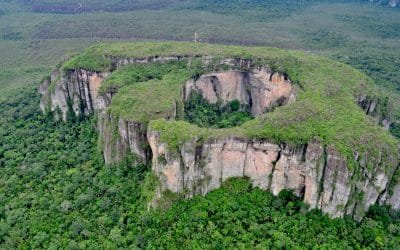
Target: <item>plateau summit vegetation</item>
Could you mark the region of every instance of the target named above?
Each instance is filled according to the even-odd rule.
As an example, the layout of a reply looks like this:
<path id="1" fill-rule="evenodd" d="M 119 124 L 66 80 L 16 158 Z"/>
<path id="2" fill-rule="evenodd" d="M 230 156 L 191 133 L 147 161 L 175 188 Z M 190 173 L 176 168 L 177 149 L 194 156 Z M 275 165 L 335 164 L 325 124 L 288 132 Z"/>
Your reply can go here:
<path id="1" fill-rule="evenodd" d="M 102 92 L 118 87 L 119 91 L 113 98 L 109 110 L 112 115 L 136 121 L 150 122 L 150 127 L 167 132 L 162 134 L 163 139 L 176 146 L 188 139 L 186 136 L 216 136 L 228 133 L 256 138 L 271 139 L 277 142 L 284 142 L 297 144 L 306 143 L 314 137 L 318 137 L 327 144 L 335 144 L 349 159 L 353 159 L 353 150 L 380 154 L 375 149 L 387 144 L 389 150 L 395 150 L 397 141 L 365 115 L 355 101 L 360 93 L 369 96 L 379 93 L 374 84 L 372 79 L 349 66 L 326 58 L 295 51 L 286 51 L 265 47 L 248 47 L 211 45 L 205 44 L 165 42 L 139 42 L 137 43 L 123 43 L 101 44 L 89 48 L 86 52 L 67 61 L 61 68 L 66 72 L 77 68 L 95 71 L 109 71 L 114 67 L 110 59 L 111 57 L 136 58 L 171 56 L 200 56 L 213 55 L 215 62 L 227 57 L 252 59 L 256 65 L 265 65 L 288 76 L 297 88 L 297 100 L 293 104 L 278 108 L 273 112 L 248 121 L 241 126 L 226 130 L 192 128 L 191 124 L 181 121 L 156 120 L 169 112 L 175 103 L 181 102 L 178 106 L 178 120 L 179 112 L 184 119 L 185 105 L 180 98 L 183 85 L 188 80 L 211 71 L 223 71 L 225 67 L 214 63 L 204 66 L 199 59 L 193 59 L 190 63 L 185 59 L 164 64 L 158 62 L 141 65 L 129 65 L 113 72 L 101 88 Z M 394 104 L 382 101 L 379 108 L 384 116 L 399 113 Z M 191 110 L 186 109 L 186 118 L 190 119 Z M 369 143 L 361 143 L 362 138 L 370 138 Z M 245 113 L 237 114 L 246 121 Z M 197 116 L 201 110 L 194 108 Z M 204 108 L 210 111 L 213 107 Z M 203 119 L 201 115 L 195 118 Z M 388 98 L 383 95 L 382 99 Z M 211 118 L 208 112 L 207 117 Z"/>
<path id="2" fill-rule="evenodd" d="M 400 128 L 400 14 L 398 0 L 268 1 L 221 0 L 108 0 L 0 0 L 0 249 L 331 249 L 398 249 L 400 245 L 400 212 L 384 201 L 399 192 L 400 174 L 398 163 Z M 344 166 L 349 175 L 349 183 L 331 183 L 333 199 L 345 199 L 336 190 L 349 185 L 349 200 L 334 209 L 353 212 L 334 218 L 304 202 L 304 192 L 285 188 L 274 195 L 271 188 L 261 188 L 249 177 L 222 178 L 219 188 L 193 193 L 186 189 L 181 193 L 163 189 L 164 179 L 191 180 L 174 172 L 162 177 L 156 168 L 166 168 L 178 162 L 178 170 L 191 166 L 184 154 L 192 154 L 196 171 L 203 174 L 208 159 L 204 148 L 223 138 L 234 138 L 247 143 L 261 142 L 282 147 L 272 164 L 274 172 L 286 148 L 302 151 L 299 162 L 306 162 L 311 143 L 317 142 L 321 149 L 320 182 L 317 189 L 323 190 L 328 162 L 337 160 L 331 179 L 345 179 L 340 167 Z M 292 96 L 282 96 L 259 114 L 255 114 L 251 85 L 242 87 L 244 97 L 212 102 L 210 96 L 224 92 L 216 85 L 218 74 L 236 73 L 246 81 L 290 82 Z M 107 146 L 120 145 L 124 135 L 128 143 L 116 161 L 106 162 Z M 163 153 L 154 158 L 150 142 L 136 139 L 152 134 L 157 134 L 157 149 Z M 379 193 L 378 198 L 365 205 L 371 193 L 366 192 L 368 184 Z M 185 92 L 189 89 L 204 85 L 213 84 L 207 95 L 201 91 Z M 133 153 L 135 139 L 145 150 L 145 158 Z M 82 95 L 93 105 L 90 112 L 85 109 Z M 292 168 L 299 167 L 293 154 L 288 163 Z M 86 97 L 83 88 L 75 88 L 74 81 L 90 89 Z M 274 154 L 260 146 L 262 152 L 272 159 Z M 94 76 L 101 78 L 98 86 L 90 79 Z M 64 122 L 61 118 L 64 108 L 68 110 Z M 49 94 L 43 107 L 44 93 Z M 328 155 L 332 147 L 337 154 Z M 194 147 L 184 151 L 192 142 Z M 313 166 L 311 161 L 303 166 Z"/>

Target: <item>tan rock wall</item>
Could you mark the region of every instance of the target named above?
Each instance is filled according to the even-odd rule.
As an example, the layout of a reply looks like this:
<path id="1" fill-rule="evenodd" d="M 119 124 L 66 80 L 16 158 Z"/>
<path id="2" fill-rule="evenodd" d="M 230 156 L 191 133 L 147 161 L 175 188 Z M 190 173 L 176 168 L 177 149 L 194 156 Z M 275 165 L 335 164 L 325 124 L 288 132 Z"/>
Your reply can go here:
<path id="1" fill-rule="evenodd" d="M 290 103 L 295 100 L 294 88 L 289 80 L 281 74 L 275 73 L 265 67 L 261 67 L 248 71 L 234 71 L 218 72 L 202 75 L 199 79 L 193 80 L 189 80 L 184 87 L 184 100 L 188 100 L 191 92 L 195 91 L 201 94 L 207 100 L 211 103 L 216 103 L 220 101 L 224 104 L 237 99 L 241 104 L 250 106 L 252 115 L 257 116 L 275 107 Z"/>
<path id="2" fill-rule="evenodd" d="M 318 208 L 333 217 L 341 217 L 347 214 L 360 220 L 370 205 L 376 204 L 388 185 L 388 173 L 378 171 L 373 178 L 353 179 L 353 172 L 349 171 L 346 160 L 341 156 L 333 146 L 324 147 L 317 141 L 313 141 L 306 145 L 294 147 L 287 145 L 278 145 L 262 141 L 251 141 L 239 138 L 223 138 L 210 140 L 200 144 L 196 143 L 196 139 L 183 145 L 180 150 L 169 150 L 167 144 L 160 142 L 160 134 L 156 131 L 148 131 L 148 140 L 153 153 L 152 168 L 161 181 L 161 190 L 168 190 L 179 193 L 183 193 L 188 197 L 198 194 L 205 194 L 210 191 L 219 188 L 224 181 L 232 177 L 248 177 L 254 186 L 265 190 L 269 190 L 276 195 L 284 189 L 290 189 L 312 208 Z M 361 191 L 364 195 L 360 196 Z"/>

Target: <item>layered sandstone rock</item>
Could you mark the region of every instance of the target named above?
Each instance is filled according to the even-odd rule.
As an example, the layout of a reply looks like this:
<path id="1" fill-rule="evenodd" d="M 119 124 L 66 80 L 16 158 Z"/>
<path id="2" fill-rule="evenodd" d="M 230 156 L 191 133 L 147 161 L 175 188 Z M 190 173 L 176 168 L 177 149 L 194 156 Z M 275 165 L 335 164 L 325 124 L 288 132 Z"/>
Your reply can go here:
<path id="1" fill-rule="evenodd" d="M 80 69 L 65 72 L 56 70 L 52 73 L 51 78 L 43 82 L 39 88 L 42 97 L 40 106 L 43 111 L 51 111 L 57 115 L 57 110 L 61 111 L 61 119 L 66 120 L 67 113 L 72 111 L 77 116 L 82 115 L 87 116 L 98 112 L 98 126 L 101 138 L 105 162 L 111 164 L 120 161 L 129 152 L 134 154 L 144 161 L 149 161 L 151 154 L 146 138 L 146 126 L 140 122 L 128 120 L 113 116 L 107 112 L 113 97 L 119 89 L 110 89 L 103 93 L 99 94 L 100 83 L 111 73 L 96 72 Z M 282 105 L 290 101 L 294 101 L 294 90 L 288 79 L 279 73 L 275 73 L 265 67 L 253 65 L 251 60 L 235 59 L 223 59 L 216 61 L 211 57 L 205 56 L 200 58 L 205 66 L 213 64 L 225 65 L 241 71 L 232 71 L 215 73 L 221 81 L 218 85 L 222 91 L 216 98 L 221 98 L 227 102 L 238 98 L 243 104 L 251 106 L 253 115 L 259 115 L 268 109 L 278 105 Z M 111 69 L 118 69 L 126 65 L 136 63 L 164 62 L 188 59 L 189 65 L 192 59 L 184 57 L 158 57 L 136 58 L 124 58 L 110 57 Z M 183 93 L 191 91 L 187 84 Z M 177 107 L 171 107 L 174 111 Z M 176 115 L 168 118 L 173 119 Z M 198 86 L 194 83 L 193 87 Z"/>
<path id="2" fill-rule="evenodd" d="M 117 119 L 105 113 L 99 116 L 98 126 L 103 148 L 103 155 L 106 164 L 112 164 L 120 161 L 129 154 L 133 154 L 139 158 L 143 162 L 148 162 L 151 155 L 148 151 L 149 149 L 146 137 L 146 126 L 141 123 L 133 122 L 122 119 Z"/>
<path id="3" fill-rule="evenodd" d="M 295 147 L 287 145 L 278 145 L 263 141 L 251 141 L 240 138 L 228 138 L 212 139 L 200 144 L 194 139 L 185 143 L 179 150 L 170 150 L 167 144 L 160 141 L 160 134 L 156 131 L 148 131 L 148 138 L 153 154 L 153 172 L 159 177 L 161 191 L 168 190 L 177 193 L 182 193 L 189 197 L 198 194 L 204 194 L 221 186 L 222 182 L 232 177 L 248 177 L 254 186 L 270 191 L 276 195 L 284 189 L 290 189 L 312 208 L 318 208 L 334 217 L 340 217 L 346 214 L 358 219 L 362 217 L 368 207 L 376 203 L 389 184 L 388 179 L 392 173 L 377 171 L 375 176 L 358 180 L 353 178 L 353 172 L 349 170 L 346 160 L 331 146 L 324 147 L 317 141 L 313 141 L 306 145 Z M 361 191 L 365 195 L 355 198 Z"/>
<path id="4" fill-rule="evenodd" d="M 374 118 L 375 122 L 380 125 L 386 129 L 389 129 L 390 126 L 393 122 L 391 116 L 390 106 L 387 102 L 387 100 L 385 100 L 376 96 L 369 96 L 362 94 L 364 95 L 360 95 L 357 99 L 358 105 L 363 109 L 366 114 Z"/>
<path id="5" fill-rule="evenodd" d="M 43 111 L 49 111 L 56 112 L 58 108 L 61 112 L 61 119 L 66 120 L 67 112 L 71 109 L 77 116 L 82 114 L 86 116 L 94 113 L 95 110 L 98 110 L 101 105 L 99 102 L 98 93 L 101 83 L 109 74 L 108 72 L 100 73 L 102 72 L 94 72 L 81 69 L 65 72 L 56 70 L 52 72 L 50 79 L 46 79 L 39 87 L 39 91 L 42 95 L 40 106 Z"/>
<path id="6" fill-rule="evenodd" d="M 188 100 L 191 92 L 195 91 L 201 94 L 205 99 L 211 103 L 216 103 L 220 101 L 224 104 L 234 100 L 238 100 L 242 104 L 250 107 L 253 116 L 258 116 L 269 110 L 273 109 L 274 107 L 284 105 L 295 100 L 294 87 L 284 75 L 273 72 L 264 66 L 250 71 L 232 71 L 212 73 L 200 76 L 197 80 L 192 79 L 187 82 L 184 89 L 184 100 Z"/>
<path id="7" fill-rule="evenodd" d="M 82 69 L 79 69 L 64 71 L 60 69 L 54 70 L 51 74 L 50 78 L 43 81 L 38 90 L 42 96 L 40 106 L 43 112 L 49 111 L 54 112 L 59 109 L 63 115 L 57 119 L 66 120 L 67 113 L 71 110 L 76 116 L 83 115 L 87 116 L 92 114 L 96 111 L 103 110 L 110 104 L 104 102 L 104 97 L 99 95 L 99 89 L 103 80 L 113 71 L 118 69 L 126 65 L 137 63 L 165 62 L 185 59 L 185 57 L 158 57 L 132 58 L 114 57 L 110 56 L 108 58 L 110 62 L 110 69 L 104 72 L 99 72 Z M 113 94 L 118 91 L 115 89 Z"/>

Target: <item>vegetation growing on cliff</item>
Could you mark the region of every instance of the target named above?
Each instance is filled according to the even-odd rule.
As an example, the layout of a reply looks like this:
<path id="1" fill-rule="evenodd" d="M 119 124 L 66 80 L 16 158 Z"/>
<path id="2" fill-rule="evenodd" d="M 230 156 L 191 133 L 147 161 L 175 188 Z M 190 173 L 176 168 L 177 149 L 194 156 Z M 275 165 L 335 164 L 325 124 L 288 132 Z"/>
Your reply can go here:
<path id="1" fill-rule="evenodd" d="M 109 110 L 113 115 L 138 122 L 148 122 L 153 119 L 182 117 L 183 110 L 183 102 L 181 98 L 181 91 L 183 83 L 203 71 L 204 69 L 198 65 L 199 61 L 193 62 L 190 67 L 187 60 L 164 63 L 152 63 L 132 66 L 130 65 L 120 70 L 114 72 L 106 81 L 100 90 L 103 92 L 113 88 L 120 88 L 117 94 L 113 97 L 111 106 Z"/>
<path id="2" fill-rule="evenodd" d="M 154 191 L 154 180 L 144 165 L 134 163 L 134 159 L 127 158 L 116 166 L 105 167 L 96 147 L 97 139 L 94 122 L 90 119 L 77 123 L 55 123 L 42 115 L 38 108 L 38 96 L 33 88 L 21 92 L 0 103 L 0 112 L 5 115 L 0 117 L 0 234 L 0 249 L 33 248 L 91 249 L 140 248 L 211 248 L 298 247 L 302 248 L 321 247 L 329 248 L 352 247 L 369 247 L 394 248 L 400 244 L 400 225 L 399 214 L 385 207 L 373 207 L 367 217 L 360 223 L 347 219 L 330 219 L 317 211 L 306 213 L 306 207 L 289 192 L 283 192 L 276 198 L 267 192 L 251 188 L 247 180 L 233 180 L 204 197 L 197 196 L 190 200 L 182 200 L 170 207 L 147 211 L 147 203 Z"/>
<path id="3" fill-rule="evenodd" d="M 243 107 L 238 100 L 232 101 L 224 105 L 219 102 L 212 104 L 203 98 L 200 94 L 196 92 L 192 92 L 190 95 L 188 100 L 185 104 L 185 119 L 189 122 L 197 125 L 200 127 L 227 128 L 239 126 L 253 118 L 247 107 Z"/>
<path id="4" fill-rule="evenodd" d="M 259 139 L 266 139 L 281 143 L 306 144 L 313 138 L 320 138 L 325 145 L 332 144 L 352 163 L 354 151 L 368 154 L 369 159 L 379 161 L 381 152 L 385 151 L 388 155 L 395 154 L 396 142 L 384 129 L 379 127 L 357 106 L 356 99 L 360 94 L 369 95 L 376 90 L 371 80 L 363 74 L 346 65 L 324 58 L 293 51 L 283 51 L 278 49 L 263 47 L 244 47 L 172 42 L 141 42 L 137 43 L 123 43 L 101 44 L 91 48 L 80 57 L 84 59 L 86 55 L 91 59 L 102 58 L 106 55 L 120 57 L 137 58 L 171 56 L 202 56 L 211 55 L 217 58 L 233 58 L 252 59 L 254 64 L 268 66 L 275 70 L 286 74 L 297 88 L 296 103 L 277 108 L 272 112 L 245 123 L 241 126 L 233 129 L 215 130 L 206 128 L 193 130 L 193 126 L 181 122 L 161 120 L 155 121 L 151 120 L 165 117 L 174 119 L 174 112 L 181 113 L 183 108 L 181 97 L 181 90 L 186 81 L 203 72 L 218 70 L 213 66 L 218 65 L 218 59 L 204 68 L 199 57 L 191 64 L 186 60 L 164 64 L 167 66 L 157 67 L 151 64 L 135 68 L 129 67 L 115 72 L 110 79 L 117 78 L 121 87 L 119 92 L 113 99 L 110 112 L 116 116 L 132 120 L 149 122 L 152 129 L 162 131 L 161 138 L 164 142 L 178 146 L 186 140 L 191 139 L 184 136 L 189 134 L 194 138 L 205 140 L 212 137 L 218 137 L 230 134 Z M 73 58 L 65 67 L 84 67 L 83 63 Z M 137 79 L 144 80 L 153 78 L 153 80 L 137 83 Z M 105 88 L 112 86 L 112 79 Z M 178 115 L 178 119 L 184 118 Z"/>

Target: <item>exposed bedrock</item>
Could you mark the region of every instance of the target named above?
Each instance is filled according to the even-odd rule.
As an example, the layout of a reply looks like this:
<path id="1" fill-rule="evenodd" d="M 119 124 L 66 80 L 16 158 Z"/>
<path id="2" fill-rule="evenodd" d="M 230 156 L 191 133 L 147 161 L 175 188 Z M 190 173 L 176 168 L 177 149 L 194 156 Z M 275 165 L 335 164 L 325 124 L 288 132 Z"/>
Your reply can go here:
<path id="1" fill-rule="evenodd" d="M 82 115 L 87 116 L 94 113 L 94 111 L 99 109 L 101 105 L 99 102 L 98 91 L 102 82 L 109 74 L 108 72 L 94 72 L 81 69 L 65 72 L 57 70 L 53 71 L 50 78 L 45 80 L 39 87 L 39 91 L 42 95 L 40 106 L 43 111 L 51 111 L 58 115 L 58 109 L 61 114 L 61 119 L 66 120 L 67 114 L 70 110 L 77 116 L 82 114 Z"/>
<path id="2" fill-rule="evenodd" d="M 251 73 L 239 71 L 232 71 L 210 74 L 218 76 L 213 83 L 218 85 L 219 90 L 209 94 L 206 98 L 213 97 L 217 98 L 211 102 L 219 100 L 226 102 L 239 99 L 242 104 L 249 105 L 253 111 L 253 115 L 258 115 L 263 113 L 268 109 L 285 104 L 290 101 L 294 101 L 293 87 L 287 78 L 280 74 L 271 71 L 265 68 L 259 68 Z M 107 93 L 99 96 L 98 107 L 101 107 L 99 114 L 99 130 L 102 138 L 104 158 L 107 164 L 115 163 L 119 161 L 129 152 L 138 156 L 142 160 L 149 162 L 151 161 L 151 153 L 146 137 L 147 126 L 142 123 L 114 117 L 106 112 L 106 108 L 111 104 L 112 93 Z M 211 81 L 202 81 L 203 78 L 208 78 L 209 74 L 201 77 L 197 82 L 190 80 L 185 86 L 184 93 L 189 93 L 190 87 L 205 86 L 205 89 L 214 88 L 210 85 Z M 164 118 L 175 119 L 177 113 L 172 113 Z M 177 107 L 171 107 L 175 112 Z"/>
<path id="3" fill-rule="evenodd" d="M 393 208 L 399 210 L 400 208 L 400 184 L 398 184 L 393 187 L 392 193 L 385 202 L 385 200 L 384 199 L 382 203 L 386 203 L 392 205 Z"/>
<path id="4" fill-rule="evenodd" d="M 57 115 L 57 110 L 61 111 L 61 117 L 55 117 L 58 119 L 66 120 L 68 111 L 72 111 L 77 116 L 82 115 L 87 116 L 92 114 L 96 111 L 102 110 L 110 104 L 104 103 L 104 99 L 99 93 L 99 89 L 103 80 L 113 71 L 129 64 L 138 63 L 165 62 L 185 59 L 185 57 L 172 57 L 157 57 L 135 58 L 109 57 L 111 64 L 109 71 L 101 72 L 92 71 L 83 69 L 79 69 L 64 71 L 61 69 L 57 69 L 52 72 L 49 78 L 45 79 L 39 87 L 39 92 L 42 96 L 40 106 L 43 112 L 51 111 Z M 119 90 L 114 90 L 114 94 L 110 92 L 103 95 L 111 95 L 110 98 Z"/>
<path id="5" fill-rule="evenodd" d="M 253 116 L 257 116 L 277 106 L 280 106 L 295 101 L 294 89 L 288 78 L 281 74 L 273 72 L 269 69 L 264 67 L 260 67 L 249 72 L 243 71 L 232 71 L 212 73 L 203 75 L 197 79 L 188 81 L 185 86 L 184 91 L 184 100 L 187 101 L 192 91 L 198 92 L 207 100 L 211 103 L 216 103 L 221 100 L 224 105 L 230 101 L 237 100 L 242 104 L 249 106 Z"/>
<path id="6" fill-rule="evenodd" d="M 213 102 L 216 96 L 227 101 L 238 97 L 242 97 L 242 103 L 247 103 L 252 101 L 252 112 L 254 116 L 265 111 L 265 106 L 271 105 L 272 108 L 277 105 L 293 101 L 295 97 L 293 89 L 289 90 L 289 85 L 290 81 L 283 75 L 261 66 L 255 65 L 253 61 L 248 59 L 239 59 L 227 58 L 220 60 L 217 64 L 224 65 L 240 71 L 246 71 L 249 73 L 244 73 L 232 72 L 231 74 L 213 73 L 203 76 L 197 81 L 188 81 L 184 94 L 184 98 L 189 95 L 191 90 L 203 90 L 203 94 L 209 101 Z M 94 112 L 105 108 L 102 98 L 98 92 L 101 82 L 113 71 L 127 65 L 137 63 L 165 62 L 181 60 L 195 58 L 201 58 L 204 65 L 209 65 L 215 62 L 212 56 L 177 56 L 157 57 L 129 58 L 110 56 L 108 58 L 111 64 L 109 71 L 103 72 L 98 72 L 82 69 L 78 69 L 66 71 L 59 69 L 53 71 L 48 79 L 44 80 L 39 87 L 39 91 L 42 96 L 40 106 L 43 112 L 51 111 L 57 115 L 59 110 L 62 116 L 55 118 L 66 120 L 67 114 L 71 110 L 76 116 L 83 115 L 90 115 Z M 388 128 L 392 122 L 388 108 L 385 101 L 375 97 L 371 97 L 364 95 L 359 95 L 357 98 L 358 105 L 363 108 L 366 113 L 371 116 L 381 125 Z M 226 83 L 229 78 L 237 79 L 237 83 L 228 84 L 229 88 L 221 88 L 211 91 L 209 82 L 216 77 L 220 83 L 222 82 Z M 218 82 L 210 85 L 213 86 L 219 86 Z M 107 93 L 112 95 L 119 90 L 115 89 L 113 93 Z M 243 88 L 243 84 L 247 89 Z"/>
<path id="7" fill-rule="evenodd" d="M 391 109 L 391 103 L 389 103 L 388 99 L 381 98 L 377 96 L 376 96 L 359 95 L 358 99 L 357 100 L 359 106 L 363 109 L 366 114 L 374 118 L 375 122 L 380 125 L 384 127 L 385 129 L 389 129 L 390 125 L 394 122 L 392 118 Z"/>
<path id="8" fill-rule="evenodd" d="M 312 208 L 318 208 L 334 217 L 339 217 L 346 214 L 358 219 L 362 217 L 368 207 L 378 201 L 379 196 L 384 193 L 389 183 L 389 178 L 392 173 L 387 173 L 377 170 L 373 176 L 367 176 L 357 181 L 353 176 L 353 172 L 349 171 L 346 160 L 339 154 L 333 146 L 324 147 L 317 141 L 313 141 L 306 145 L 295 147 L 287 145 L 278 145 L 263 141 L 254 141 L 230 137 L 210 140 L 200 144 L 195 140 L 187 142 L 178 150 L 170 150 L 166 144 L 161 142 L 159 131 L 148 131 L 148 140 L 153 153 L 153 171 L 159 177 L 161 191 L 168 190 L 177 193 L 182 193 L 189 197 L 198 194 L 204 194 L 221 186 L 222 182 L 231 177 L 248 177 L 255 186 L 265 190 L 269 190 L 276 195 L 284 189 L 290 189 Z M 376 163 L 375 169 L 379 169 L 380 163 Z M 357 195 L 361 193 L 365 195 Z"/>
<path id="9" fill-rule="evenodd" d="M 105 163 L 110 164 L 116 163 L 120 161 L 129 154 L 133 154 L 139 158 L 143 162 L 149 162 L 151 155 L 146 137 L 146 125 L 141 123 L 133 122 L 122 119 L 116 119 L 107 113 L 99 114 L 98 123 L 98 127 L 100 135 Z"/>
<path id="10" fill-rule="evenodd" d="M 167 144 L 161 142 L 159 132 L 148 130 L 146 124 L 114 117 L 107 111 L 113 96 L 119 89 L 111 89 L 100 95 L 98 91 L 102 81 L 115 69 L 131 63 L 145 63 L 156 61 L 180 60 L 186 57 L 168 57 L 162 58 L 152 57 L 141 59 L 111 58 L 112 68 L 109 72 L 96 72 L 80 69 L 63 72 L 57 70 L 52 73 L 50 78 L 44 81 L 39 90 L 42 94 L 41 107 L 43 111 L 52 111 L 56 114 L 60 110 L 60 118 L 65 120 L 71 111 L 76 115 L 98 114 L 98 126 L 106 164 L 110 164 L 120 161 L 129 153 L 135 154 L 143 161 L 152 162 L 153 171 L 160 179 L 160 191 L 168 190 L 185 194 L 189 197 L 198 194 L 204 194 L 219 187 L 223 181 L 231 177 L 248 177 L 254 185 L 277 194 L 283 189 L 291 189 L 312 208 L 318 208 L 334 217 L 350 215 L 357 219 L 361 218 L 369 206 L 378 202 L 382 204 L 391 204 L 395 208 L 400 209 L 400 185 L 390 184 L 396 164 L 399 156 L 382 154 L 381 159 L 370 159 L 368 155 L 356 156 L 357 164 L 355 171 L 333 146 L 325 146 L 317 141 L 312 141 L 308 144 L 296 147 L 284 144 L 278 145 L 265 141 L 255 141 L 243 138 L 221 138 L 200 142 L 195 139 L 187 141 L 177 150 L 168 148 Z M 285 76 L 271 71 L 267 68 L 254 65 L 251 60 L 233 59 L 222 59 L 220 64 L 227 65 L 234 70 L 226 72 L 216 72 L 204 75 L 196 80 L 189 80 L 184 87 L 183 98 L 186 99 L 189 93 L 194 90 L 199 91 L 209 102 L 238 100 L 243 104 L 250 106 L 252 114 L 256 116 L 272 108 L 294 101 L 295 95 L 293 87 Z M 367 114 L 373 115 L 383 125 L 390 124 L 390 119 L 385 118 L 387 113 L 380 106 L 381 101 L 361 95 L 357 101 Z M 203 57 L 204 64 L 212 64 L 212 57 Z M 377 151 L 385 151 L 377 147 Z"/>

